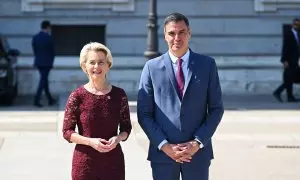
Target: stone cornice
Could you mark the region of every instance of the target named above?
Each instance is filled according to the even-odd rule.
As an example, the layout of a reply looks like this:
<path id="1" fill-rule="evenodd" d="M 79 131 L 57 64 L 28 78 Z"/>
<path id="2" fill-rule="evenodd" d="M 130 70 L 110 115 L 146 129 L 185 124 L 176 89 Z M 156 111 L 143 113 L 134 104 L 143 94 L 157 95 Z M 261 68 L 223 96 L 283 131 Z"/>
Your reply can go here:
<path id="1" fill-rule="evenodd" d="M 278 10 L 276 9 L 300 9 L 300 0 L 254 0 L 254 7 L 255 11 L 260 12 L 273 12 Z"/>
<path id="2" fill-rule="evenodd" d="M 21 0 L 21 10 L 24 12 L 42 12 L 46 9 L 112 9 L 113 11 L 122 12 L 129 12 L 134 11 L 134 1 L 136 0 Z"/>

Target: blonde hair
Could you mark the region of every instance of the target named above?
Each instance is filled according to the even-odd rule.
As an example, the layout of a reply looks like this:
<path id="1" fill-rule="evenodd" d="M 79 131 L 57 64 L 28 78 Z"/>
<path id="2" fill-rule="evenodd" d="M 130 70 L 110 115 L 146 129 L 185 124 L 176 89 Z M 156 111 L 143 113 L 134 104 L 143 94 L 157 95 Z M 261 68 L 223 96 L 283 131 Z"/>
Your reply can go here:
<path id="1" fill-rule="evenodd" d="M 82 48 L 82 49 L 80 53 L 80 66 L 84 72 L 86 72 L 85 65 L 85 64 L 87 61 L 87 55 L 89 51 L 102 52 L 106 55 L 106 59 L 107 59 L 109 64 L 109 68 L 111 68 L 113 63 L 113 59 L 111 53 L 111 51 L 104 45 L 100 43 L 96 42 L 91 42 L 87 44 Z"/>

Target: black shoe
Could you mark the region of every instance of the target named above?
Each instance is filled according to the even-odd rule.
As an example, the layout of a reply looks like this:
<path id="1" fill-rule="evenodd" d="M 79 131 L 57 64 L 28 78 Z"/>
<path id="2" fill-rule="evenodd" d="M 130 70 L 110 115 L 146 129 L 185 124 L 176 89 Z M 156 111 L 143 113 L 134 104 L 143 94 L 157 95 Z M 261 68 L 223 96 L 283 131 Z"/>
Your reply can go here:
<path id="1" fill-rule="evenodd" d="M 42 108 L 44 106 L 42 104 L 38 103 L 34 103 L 34 107 L 35 106 L 39 108 Z"/>
<path id="2" fill-rule="evenodd" d="M 294 97 L 289 97 L 287 100 L 287 102 L 299 102 L 299 99 L 297 99 Z"/>
<path id="3" fill-rule="evenodd" d="M 282 100 L 281 97 L 279 93 L 275 93 L 274 91 L 273 95 L 276 99 L 277 101 L 282 102 L 284 101 Z"/>
<path id="4" fill-rule="evenodd" d="M 48 105 L 50 106 L 54 106 L 53 105 L 57 104 L 57 100 L 55 99 L 51 99 L 53 100 L 48 101 Z"/>

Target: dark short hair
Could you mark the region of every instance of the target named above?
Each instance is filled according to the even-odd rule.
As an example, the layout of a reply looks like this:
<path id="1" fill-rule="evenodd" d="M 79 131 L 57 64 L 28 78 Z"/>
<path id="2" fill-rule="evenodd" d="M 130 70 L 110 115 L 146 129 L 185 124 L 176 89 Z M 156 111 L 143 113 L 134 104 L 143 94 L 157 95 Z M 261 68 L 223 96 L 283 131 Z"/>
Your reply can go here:
<path id="1" fill-rule="evenodd" d="M 300 22 L 300 18 L 294 18 L 293 20 L 293 24 L 297 23 L 295 22 Z"/>
<path id="2" fill-rule="evenodd" d="M 45 29 L 51 27 L 51 25 L 50 21 L 46 20 L 44 20 L 43 22 L 42 20 L 40 27 L 41 25 L 41 29 Z"/>
<path id="3" fill-rule="evenodd" d="M 175 22 L 184 21 L 187 27 L 189 28 L 189 21 L 187 17 L 182 14 L 175 12 L 176 13 L 172 13 L 167 16 L 164 21 L 164 28 L 168 23 L 172 22 Z"/>

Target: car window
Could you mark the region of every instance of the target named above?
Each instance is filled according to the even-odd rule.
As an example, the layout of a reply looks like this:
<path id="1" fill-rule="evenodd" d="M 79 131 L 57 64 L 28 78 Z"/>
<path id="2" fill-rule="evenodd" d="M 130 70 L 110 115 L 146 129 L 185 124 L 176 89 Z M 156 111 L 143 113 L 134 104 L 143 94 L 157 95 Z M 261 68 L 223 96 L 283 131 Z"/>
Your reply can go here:
<path id="1" fill-rule="evenodd" d="M 10 48 L 9 44 L 6 37 L 2 36 L 1 39 L 1 43 L 3 48 L 5 52 L 9 52 L 8 51 Z"/>
<path id="2" fill-rule="evenodd" d="M 5 47 L 4 47 L 2 42 L 3 40 L 4 39 L 0 38 L 0 57 L 5 57 Z"/>
<path id="3" fill-rule="evenodd" d="M 5 57 L 5 54 L 1 47 L 0 48 L 0 57 Z"/>

